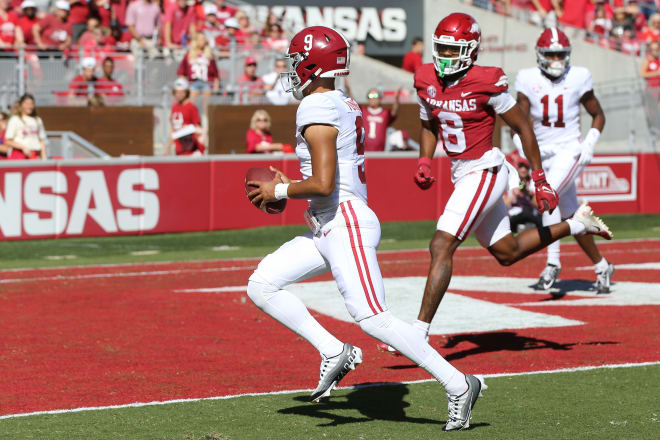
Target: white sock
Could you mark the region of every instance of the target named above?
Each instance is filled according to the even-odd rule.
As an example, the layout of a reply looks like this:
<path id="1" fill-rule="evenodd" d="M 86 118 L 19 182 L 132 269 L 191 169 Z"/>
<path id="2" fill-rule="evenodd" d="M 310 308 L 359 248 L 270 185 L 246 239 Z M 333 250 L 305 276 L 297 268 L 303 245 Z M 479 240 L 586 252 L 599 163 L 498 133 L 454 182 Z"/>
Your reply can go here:
<path id="1" fill-rule="evenodd" d="M 248 284 L 248 295 L 260 309 L 308 341 L 325 357 L 334 357 L 343 351 L 343 343 L 336 338 L 318 323 L 312 316 L 299 298 L 286 290 L 277 290 L 276 286 L 266 282 L 255 281 L 252 276 Z"/>
<path id="2" fill-rule="evenodd" d="M 596 272 L 602 272 L 606 270 L 609 266 L 609 262 L 603 257 L 600 262 L 596 263 L 594 267 Z"/>
<path id="3" fill-rule="evenodd" d="M 445 389 L 450 395 L 460 395 L 468 389 L 464 374 L 459 371 L 448 362 L 428 344 L 420 332 L 411 325 L 393 316 L 390 312 L 386 311 L 363 320 L 359 322 L 362 329 L 371 336 L 393 347 L 402 354 L 430 373 Z"/>
<path id="4" fill-rule="evenodd" d="M 558 267 L 561 267 L 560 258 L 560 243 L 558 239 L 547 246 L 547 264 L 551 264 Z M 550 226 L 561 222 L 561 215 L 559 209 L 555 209 L 552 214 L 547 211 L 542 214 L 542 222 L 544 226 Z"/>
<path id="5" fill-rule="evenodd" d="M 425 338 L 428 336 L 430 329 L 431 324 L 423 321 L 417 320 L 415 320 L 412 324 L 413 328 L 420 331 Z"/>
<path id="6" fill-rule="evenodd" d="M 566 221 L 568 224 L 570 228 L 570 234 L 574 236 L 583 234 L 586 230 L 586 228 L 584 224 L 576 220 L 572 219 L 567 219 Z"/>

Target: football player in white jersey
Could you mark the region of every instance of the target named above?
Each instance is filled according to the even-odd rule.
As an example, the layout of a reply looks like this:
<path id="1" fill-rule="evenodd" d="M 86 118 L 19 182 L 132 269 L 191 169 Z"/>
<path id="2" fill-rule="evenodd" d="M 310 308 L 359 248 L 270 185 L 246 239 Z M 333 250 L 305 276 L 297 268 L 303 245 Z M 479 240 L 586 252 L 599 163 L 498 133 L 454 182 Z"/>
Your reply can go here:
<path id="1" fill-rule="evenodd" d="M 543 166 L 549 183 L 560 194 L 558 208 L 553 212 L 544 212 L 542 216 L 544 226 L 556 224 L 572 216 L 578 208 L 575 180 L 593 157 L 593 151 L 605 124 L 605 117 L 599 102 L 594 93 L 591 73 L 585 67 L 571 66 L 569 62 L 571 49 L 569 39 L 559 28 L 548 28 L 542 32 L 536 44 L 538 66 L 521 70 L 516 77 L 517 102 L 533 121 L 534 130 L 539 146 Z M 597 277 L 595 288 L 600 293 L 610 293 L 610 280 L 615 267 L 601 256 L 592 235 L 576 235 L 575 239 L 594 264 Z M 538 290 L 548 290 L 554 285 L 561 269 L 560 256 L 560 242 L 556 241 L 548 246 L 547 264 L 534 288 Z M 592 125 L 585 138 L 581 139 L 580 124 L 580 104 L 592 116 Z M 514 135 L 514 141 L 522 155 L 520 139 Z"/>
<path id="2" fill-rule="evenodd" d="M 449 400 L 449 418 L 444 430 L 454 430 L 468 427 L 471 410 L 482 387 L 480 380 L 474 376 L 463 374 L 441 357 L 411 325 L 394 317 L 388 309 L 376 254 L 381 234 L 379 220 L 367 204 L 366 179 L 364 164 L 364 131 L 361 111 L 356 102 L 340 90 L 335 90 L 335 77 L 347 75 L 349 71 L 349 44 L 341 34 L 327 27 L 315 26 L 304 29 L 293 38 L 288 51 L 289 71 L 282 74 L 288 85 L 285 89 L 301 100 L 296 117 L 296 149 L 303 180 L 294 182 L 278 171 L 275 179 L 269 183 L 247 182 L 259 187 L 248 195 L 253 204 L 263 208 L 265 203 L 286 198 L 310 200 L 306 216 L 311 231 L 286 243 L 261 261 L 249 280 L 247 292 L 252 301 L 265 312 L 310 342 L 321 353 L 320 381 L 311 396 L 312 401 L 327 396 L 342 378 L 362 361 L 361 349 L 339 340 L 317 322 L 299 298 L 286 290 L 286 286 L 325 272 L 331 271 L 350 314 L 366 333 L 391 346 L 426 370 L 444 386 Z"/>

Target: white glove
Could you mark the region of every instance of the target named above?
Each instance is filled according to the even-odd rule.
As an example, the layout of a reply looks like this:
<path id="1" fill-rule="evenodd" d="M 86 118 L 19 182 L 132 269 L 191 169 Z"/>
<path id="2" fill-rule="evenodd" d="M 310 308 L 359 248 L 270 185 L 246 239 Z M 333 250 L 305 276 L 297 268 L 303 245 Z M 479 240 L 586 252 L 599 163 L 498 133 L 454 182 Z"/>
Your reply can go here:
<path id="1" fill-rule="evenodd" d="M 588 165 L 593 158 L 595 144 L 596 144 L 601 134 L 599 130 L 595 128 L 591 128 L 588 132 L 585 138 L 580 145 L 580 155 L 578 161 L 579 165 L 584 166 Z"/>

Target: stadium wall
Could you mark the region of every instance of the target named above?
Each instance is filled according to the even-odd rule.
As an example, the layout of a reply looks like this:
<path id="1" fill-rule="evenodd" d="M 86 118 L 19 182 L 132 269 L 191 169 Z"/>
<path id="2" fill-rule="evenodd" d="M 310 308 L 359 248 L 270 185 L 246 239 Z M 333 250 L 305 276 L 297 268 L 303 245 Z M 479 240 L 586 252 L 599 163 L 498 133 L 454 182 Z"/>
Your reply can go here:
<path id="1" fill-rule="evenodd" d="M 293 178 L 300 178 L 296 156 L 262 156 L 232 155 L 200 158 L 147 158 L 132 160 L 93 160 L 28 162 L 6 162 L 0 165 L 0 240 L 16 240 L 88 236 L 127 235 L 251 228 L 261 226 L 302 224 L 306 202 L 291 200 L 282 215 L 269 215 L 256 210 L 245 197 L 244 176 L 248 167 L 274 165 Z M 435 174 L 441 178 L 429 191 L 420 191 L 412 180 L 417 160 L 417 153 L 368 154 L 367 167 L 370 205 L 382 221 L 436 220 L 452 191 L 449 161 L 446 157 L 434 158 Z M 625 155 L 597 156 L 577 182 L 581 197 L 589 199 L 600 213 L 660 213 L 660 191 L 656 190 L 660 170 L 660 154 Z"/>

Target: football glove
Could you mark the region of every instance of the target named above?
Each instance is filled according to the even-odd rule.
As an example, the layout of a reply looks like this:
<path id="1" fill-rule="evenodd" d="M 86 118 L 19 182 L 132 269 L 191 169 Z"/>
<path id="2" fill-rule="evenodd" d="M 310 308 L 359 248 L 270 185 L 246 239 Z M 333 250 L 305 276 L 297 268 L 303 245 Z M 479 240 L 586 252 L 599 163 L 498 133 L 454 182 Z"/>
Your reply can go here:
<path id="1" fill-rule="evenodd" d="M 600 136 L 600 132 L 597 128 L 592 128 L 588 131 L 587 135 L 580 145 L 580 155 L 578 161 L 580 166 L 585 166 L 589 164 L 593 158 L 595 144 L 596 144 Z"/>
<path id="2" fill-rule="evenodd" d="M 539 213 L 543 213 L 546 209 L 546 205 L 547 203 L 547 208 L 550 213 L 555 209 L 558 203 L 558 193 L 547 183 L 543 169 L 532 170 L 532 177 L 535 187 L 535 196 L 537 203 Z"/>
<path id="3" fill-rule="evenodd" d="M 423 190 L 429 189 L 436 180 L 436 178 L 431 175 L 431 159 L 426 157 L 422 157 L 418 159 L 418 164 L 414 179 L 415 183 Z"/>

